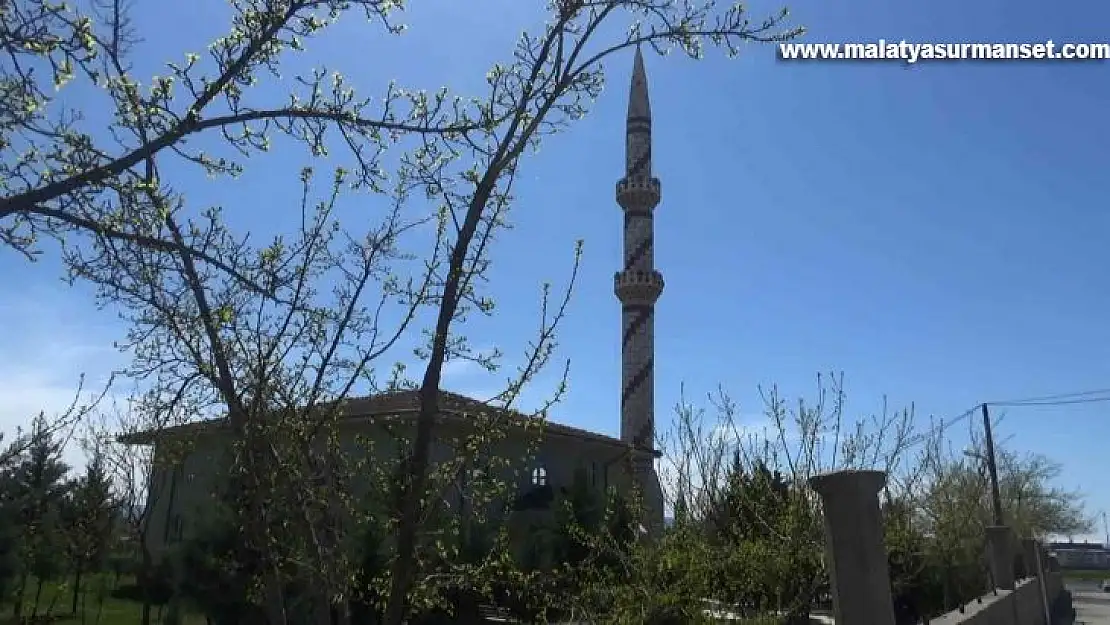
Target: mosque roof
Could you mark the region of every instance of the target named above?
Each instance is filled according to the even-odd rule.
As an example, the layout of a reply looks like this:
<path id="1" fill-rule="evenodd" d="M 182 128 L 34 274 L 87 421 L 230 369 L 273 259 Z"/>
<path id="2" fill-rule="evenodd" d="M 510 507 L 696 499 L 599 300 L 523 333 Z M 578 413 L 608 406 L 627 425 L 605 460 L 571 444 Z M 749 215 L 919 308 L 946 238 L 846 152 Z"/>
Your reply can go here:
<path id="1" fill-rule="evenodd" d="M 419 410 L 419 390 L 405 390 L 352 398 L 346 400 L 341 419 L 345 421 L 391 419 L 415 419 Z M 515 410 L 502 408 L 491 403 L 441 389 L 439 398 L 441 418 L 457 421 L 463 421 L 479 414 L 490 413 L 522 424 L 541 418 Z M 227 427 L 227 418 L 215 418 L 162 428 L 125 434 L 118 437 L 121 443 L 142 445 L 151 444 L 164 437 L 177 436 Z M 628 447 L 627 443 L 618 438 L 584 429 L 544 420 L 545 434 L 579 439 L 616 447 Z"/>

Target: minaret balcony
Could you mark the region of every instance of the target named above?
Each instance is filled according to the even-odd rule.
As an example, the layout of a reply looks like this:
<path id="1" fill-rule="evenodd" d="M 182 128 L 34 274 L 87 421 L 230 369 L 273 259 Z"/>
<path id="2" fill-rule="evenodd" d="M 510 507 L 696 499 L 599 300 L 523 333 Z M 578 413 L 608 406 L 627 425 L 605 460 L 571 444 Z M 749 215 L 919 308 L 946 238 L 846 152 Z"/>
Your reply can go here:
<path id="1" fill-rule="evenodd" d="M 616 185 L 616 198 L 619 205 L 626 210 L 653 210 L 658 204 L 661 197 L 661 184 L 658 178 L 643 176 L 631 176 L 620 179 Z"/>
<path id="2" fill-rule="evenodd" d="M 660 296 L 664 288 L 664 282 L 662 274 L 655 270 L 648 271 L 636 270 L 617 271 L 614 277 L 614 291 L 620 302 L 625 305 L 654 305 Z"/>

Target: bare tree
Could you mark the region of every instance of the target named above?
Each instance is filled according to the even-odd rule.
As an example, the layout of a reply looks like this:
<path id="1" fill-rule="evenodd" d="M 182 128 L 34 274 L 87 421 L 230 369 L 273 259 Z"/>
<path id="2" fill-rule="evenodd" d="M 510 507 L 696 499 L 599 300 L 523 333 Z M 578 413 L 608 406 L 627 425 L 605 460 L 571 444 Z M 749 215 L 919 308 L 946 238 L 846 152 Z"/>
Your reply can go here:
<path id="1" fill-rule="evenodd" d="M 762 411 L 745 419 L 729 394 L 721 389 L 708 397 L 713 418 L 707 418 L 706 410 L 683 402 L 676 409 L 678 418 L 674 429 L 663 437 L 659 445 L 665 450 L 666 475 L 671 475 L 667 498 L 672 502 L 680 491 L 687 499 L 686 504 L 693 511 L 708 505 L 715 492 L 720 490 L 735 454 L 746 471 L 760 464 L 782 471 L 791 483 L 804 485 L 811 476 L 842 469 L 878 469 L 888 473 L 889 489 L 904 489 L 918 480 L 919 464 L 910 453 L 926 439 L 916 430 L 913 408 L 891 410 L 884 397 L 880 413 L 856 418 L 847 416 L 842 374 L 817 375 L 815 396 L 812 400 L 800 399 L 792 405 L 784 400 L 777 387 L 759 390 L 764 404 Z"/>
<path id="2" fill-rule="evenodd" d="M 493 303 L 475 295 L 475 276 L 481 276 L 488 240 L 503 224 L 512 201 L 512 186 L 523 154 L 586 113 L 590 101 L 600 93 L 603 83 L 602 61 L 616 52 L 645 44 L 662 53 L 676 46 L 692 58 L 699 58 L 707 41 L 735 54 L 743 43 L 784 41 L 802 32 L 782 27 L 785 10 L 753 26 L 741 5 L 720 11 L 713 2 L 678 2 L 674 0 L 555 0 L 546 4 L 550 19 L 540 32 L 522 34 L 510 63 L 494 66 L 488 74 L 489 93 L 481 102 L 481 119 L 500 121 L 462 134 L 462 142 L 432 145 L 406 159 L 405 166 L 440 203 L 450 228 L 447 273 L 442 276 L 441 299 L 420 388 L 421 405 L 415 440 L 402 483 L 401 513 L 385 624 L 400 625 L 404 618 L 415 565 L 413 554 L 425 488 L 434 420 L 439 411 L 438 397 L 442 368 L 452 346 L 452 325 L 468 308 L 489 309 Z M 625 17 L 635 21 L 627 35 L 614 41 L 603 41 L 605 27 Z"/>
<path id="3" fill-rule="evenodd" d="M 162 392 L 168 384 L 158 380 L 146 383 L 146 388 L 136 387 L 132 395 L 98 411 L 87 423 L 84 438 L 87 447 L 97 446 L 101 449 L 106 469 L 111 478 L 118 501 L 117 512 L 122 526 L 119 533 L 120 544 L 115 545 L 117 551 L 116 566 L 137 560 L 137 577 L 143 593 L 141 618 L 143 623 L 151 622 L 153 602 L 151 582 L 154 572 L 154 561 L 151 546 L 151 532 L 161 533 L 163 541 L 170 530 L 168 516 L 159 527 L 153 524 L 151 513 L 166 500 L 172 500 L 175 494 L 174 472 L 190 450 L 189 440 L 160 436 L 171 428 L 189 423 L 200 410 L 188 404 L 189 395 L 166 397 Z M 152 445 L 139 443 L 151 438 L 163 438 L 157 456 Z M 117 580 L 124 570 L 116 569 Z M 103 607 L 102 602 L 98 607 L 98 616 Z"/>
<path id="4" fill-rule="evenodd" d="M 43 428 L 43 435 L 50 437 L 58 436 L 67 439 L 73 434 L 74 428 L 80 424 L 86 416 L 95 411 L 111 387 L 112 380 L 109 379 L 99 393 L 82 398 L 86 378 L 82 375 L 79 379 L 75 395 L 67 407 L 48 418 L 44 410 L 38 416 Z M 8 467 L 19 459 L 33 443 L 33 432 L 28 432 L 17 426 L 15 431 L 8 434 L 8 442 L 4 442 L 5 433 L 0 431 L 0 468 Z"/>
<path id="5" fill-rule="evenodd" d="M 244 484 L 242 510 L 260 550 L 279 555 L 281 546 L 271 541 L 260 491 L 272 494 L 309 475 L 333 486 L 330 464 L 301 463 L 271 472 L 276 452 L 265 444 L 278 440 L 299 445 L 329 431 L 320 418 L 361 379 L 377 382 L 368 364 L 396 339 L 376 333 L 373 315 L 360 307 L 363 286 L 380 278 L 377 251 L 389 250 L 400 232 L 419 221 L 390 217 L 366 241 L 352 241 L 343 261 L 331 252 L 326 208 L 308 219 L 300 240 L 291 247 L 280 240 L 261 251 L 235 239 L 212 210 L 190 218 L 180 193 L 159 174 L 163 158 L 181 157 L 217 175 L 237 173 L 239 165 L 230 159 L 188 152 L 180 140 L 193 133 L 222 129 L 231 149 L 249 153 L 266 148 L 269 133 L 283 133 L 307 143 L 314 153 L 328 150 L 325 130 L 334 129 L 359 166 L 351 173 L 357 185 L 389 194 L 399 215 L 415 185 L 438 202 L 438 233 L 426 275 L 407 287 L 382 278 L 383 300 L 435 305 L 436 319 L 429 340 L 415 440 L 401 472 L 401 506 L 387 623 L 402 621 L 415 571 L 414 551 L 428 484 L 428 464 L 443 364 L 451 357 L 474 357 L 452 327 L 471 312 L 491 312 L 492 302 L 476 293 L 488 262 L 488 243 L 506 222 L 516 170 L 525 150 L 582 116 L 603 85 L 602 60 L 621 50 L 644 44 L 662 53 L 676 46 L 695 59 L 708 41 L 734 54 L 743 43 L 782 41 L 801 31 L 782 27 L 785 11 L 753 25 L 742 7 L 720 10 L 713 2 L 683 3 L 672 0 L 591 0 L 549 2 L 550 21 L 539 34 L 524 34 L 510 63 L 491 70 L 489 94 L 467 108 L 440 91 L 432 96 L 389 90 L 379 116 L 366 117 L 367 104 L 322 71 L 308 77 L 292 105 L 245 104 L 255 75 L 273 67 L 281 50 L 297 47 L 345 9 L 359 8 L 388 29 L 392 2 L 257 1 L 236 1 L 233 32 L 210 48 L 212 75 L 202 79 L 200 58 L 192 55 L 144 92 L 127 72 L 128 27 L 118 3 L 89 20 L 30 1 L 20 5 L 20 20 L 51 24 L 65 36 L 41 34 L 37 60 L 51 63 L 59 82 L 73 74 L 104 83 L 119 115 L 117 148 L 97 148 L 65 108 L 46 120 L 46 91 L 26 73 L 11 74 L 8 82 L 19 101 L 4 128 L 19 141 L 58 147 L 28 162 L 15 161 L 4 174 L 17 185 L 0 206 L 0 219 L 9 219 L 4 241 L 30 254 L 35 233 L 61 234 L 77 226 L 95 234 L 90 247 L 69 248 L 66 258 L 74 276 L 100 283 L 105 300 L 133 311 L 134 375 L 180 380 L 179 387 L 162 390 L 167 397 L 193 393 L 190 404 L 220 406 L 242 449 L 237 471 L 247 482 L 269 476 L 273 484 Z M 404 135 L 419 138 L 387 186 L 378 163 L 381 151 Z M 348 289 L 322 305 L 312 285 L 331 270 Z M 553 323 L 545 322 L 524 370 L 551 355 Z M 600 33 L 623 16 L 638 20 L 628 35 L 606 43 Z M 318 538 L 317 565 L 332 565 L 332 537 Z M 326 488 L 313 495 L 319 518 L 331 519 Z M 243 285 L 274 300 L 269 309 L 244 292 Z M 511 402 L 521 386 L 514 381 L 503 399 Z M 310 503 L 299 499 L 284 510 L 305 510 Z M 25 53 L 7 45 L 11 58 Z M 275 412 L 290 418 L 264 419 Z"/>
<path id="6" fill-rule="evenodd" d="M 285 622 L 280 592 L 287 570 L 307 566 L 322 598 L 338 597 L 345 586 L 346 561 L 337 550 L 341 516 L 338 499 L 343 490 L 336 464 L 335 421 L 343 413 L 342 401 L 357 384 L 372 390 L 391 386 L 373 367 L 375 359 L 394 345 L 427 299 L 428 273 L 406 280 L 393 277 L 410 258 L 399 248 L 399 238 L 424 220 L 407 221 L 397 208 L 360 236 L 341 229 L 333 212 L 346 174 L 337 170 L 321 200 L 313 202 L 310 169 L 302 173 L 302 231 L 290 242 L 281 237 L 262 249 L 235 239 L 212 211 L 205 222 L 178 222 L 173 210 L 156 208 L 184 203 L 181 195 L 164 196 L 150 185 L 142 198 L 180 244 L 173 254 L 114 238 L 98 237 L 94 254 L 70 256 L 77 277 L 97 283 L 104 303 L 121 309 L 132 325 L 126 346 L 134 357 L 127 374 L 150 385 L 145 401 L 162 411 L 186 404 L 197 414 L 224 413 L 234 448 L 229 476 L 249 547 L 263 557 L 271 595 L 267 603 L 271 623 Z M 216 267 L 199 265 L 190 250 L 199 250 L 221 259 L 239 275 L 266 286 L 271 299 L 241 288 L 241 280 Z M 299 527 L 309 534 L 302 540 L 289 540 L 287 527 Z M 148 162 L 149 176 L 156 177 L 156 167 Z M 309 553 L 288 549 L 311 545 Z M 398 322 L 386 328 L 382 317 Z"/>
<path id="7" fill-rule="evenodd" d="M 497 120 L 469 119 L 467 109 L 444 93 L 409 92 L 392 85 L 374 102 L 358 94 L 338 75 L 323 66 L 296 80 L 296 89 L 280 102 L 256 94 L 269 75 L 277 79 L 280 60 L 289 52 L 303 50 L 345 13 L 360 12 L 386 36 L 402 30 L 392 19 L 400 4 L 391 0 L 233 0 L 228 34 L 214 41 L 203 55 L 183 51 L 181 59 L 167 59 L 168 74 L 153 77 L 146 88 L 128 60 L 140 37 L 155 38 L 157 33 L 138 33 L 128 18 L 129 0 L 84 0 L 73 4 L 34 0 L 5 0 L 0 11 L 0 99 L 0 242 L 31 258 L 42 251 L 41 238 L 50 236 L 70 246 L 81 241 L 66 237 L 75 232 L 133 242 L 157 250 L 192 254 L 192 262 L 215 266 L 236 276 L 240 285 L 264 292 L 273 285 L 254 284 L 225 260 L 198 249 L 183 249 L 156 211 L 174 209 L 144 201 L 149 192 L 166 196 L 172 181 L 149 176 L 149 161 L 156 157 L 192 164 L 214 175 L 233 175 L 242 170 L 238 159 L 269 149 L 276 134 L 304 144 L 312 154 L 324 154 L 337 143 L 347 148 L 357 166 L 351 173 L 357 184 L 378 190 L 384 180 L 378 157 L 391 144 L 409 132 L 424 136 L 468 130 Z M 65 87 L 75 82 L 90 85 L 112 112 L 107 137 L 84 118 L 82 111 L 96 103 L 69 101 Z M 223 136 L 225 151 L 210 155 L 187 146 L 186 139 L 199 134 Z"/>
<path id="8" fill-rule="evenodd" d="M 663 438 L 665 489 L 672 505 L 682 511 L 684 525 L 695 528 L 689 540 L 724 540 L 733 562 L 725 561 L 718 576 L 740 579 L 736 583 L 720 581 L 715 592 L 731 593 L 732 597 L 710 597 L 741 602 L 735 609 L 760 613 L 769 609 L 786 614 L 788 619 L 805 622 L 826 578 L 820 555 L 824 552 L 818 499 L 808 486 L 808 478 L 830 471 L 844 469 L 881 469 L 891 474 L 890 489 L 909 481 L 912 463 L 906 460 L 915 440 L 912 409 L 891 412 L 883 401 L 883 410 L 875 416 L 848 417 L 842 375 L 818 375 L 815 398 L 786 403 L 776 387 L 761 389 L 762 415 L 743 418 L 738 406 L 722 388 L 709 397 L 710 412 L 684 402 L 678 406 L 674 430 Z M 772 561 L 753 574 L 748 557 Z"/>

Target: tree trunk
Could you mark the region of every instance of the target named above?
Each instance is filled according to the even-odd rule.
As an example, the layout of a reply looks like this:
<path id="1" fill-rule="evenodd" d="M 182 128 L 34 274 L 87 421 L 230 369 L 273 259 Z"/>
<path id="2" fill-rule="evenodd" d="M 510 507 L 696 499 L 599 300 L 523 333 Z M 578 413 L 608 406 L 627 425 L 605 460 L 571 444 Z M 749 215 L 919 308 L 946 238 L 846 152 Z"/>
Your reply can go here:
<path id="1" fill-rule="evenodd" d="M 247 548 L 258 558 L 263 577 L 263 603 L 262 608 L 269 625 L 286 625 L 288 619 L 285 603 L 285 581 L 281 573 L 276 567 L 272 550 L 271 537 L 265 513 L 266 498 L 260 476 L 266 474 L 269 469 L 265 449 L 265 441 L 259 439 L 259 432 L 251 426 L 246 412 L 241 407 L 229 411 L 229 420 L 233 425 L 235 434 L 242 443 L 243 463 L 237 470 L 232 487 L 235 512 L 239 518 Z M 226 398 L 235 397 L 225 392 L 225 399 L 231 407 L 238 404 Z"/>
<path id="2" fill-rule="evenodd" d="M 165 614 L 162 621 L 162 625 L 181 625 L 182 621 L 181 612 L 181 603 L 179 598 L 176 595 L 171 597 L 168 604 L 167 603 Z"/>
<path id="3" fill-rule="evenodd" d="M 74 582 L 71 603 L 71 614 L 77 615 L 79 605 L 79 599 L 81 590 L 82 574 L 81 566 L 78 566 L 75 571 L 74 576 Z"/>
<path id="4" fill-rule="evenodd" d="M 384 625 L 402 625 L 407 608 L 407 597 L 411 587 L 414 571 L 416 538 L 421 510 L 420 504 L 425 487 L 427 467 L 429 461 L 432 430 L 436 409 L 438 388 L 431 388 L 431 401 L 424 398 L 428 394 L 422 389 L 416 436 L 412 455 L 401 465 L 401 511 L 397 542 L 397 555 L 393 566 L 390 596 L 384 621 Z"/>
<path id="5" fill-rule="evenodd" d="M 81 621 L 82 625 L 86 625 L 88 618 L 88 601 L 87 592 L 82 594 L 80 600 L 80 607 Z M 103 594 L 103 578 L 99 578 L 98 582 L 100 592 L 98 594 Z"/>
<path id="6" fill-rule="evenodd" d="M 349 606 L 347 603 L 339 603 L 334 606 L 333 611 L 334 617 L 331 625 L 352 625 L 352 621 Z"/>
<path id="7" fill-rule="evenodd" d="M 142 561 L 140 567 L 139 579 L 141 583 L 142 604 L 141 619 L 141 625 L 150 625 L 151 621 L 152 591 L 151 586 L 152 558 L 145 542 L 145 532 L 139 541 L 143 543 L 141 547 L 141 553 Z"/>
<path id="8" fill-rule="evenodd" d="M 50 617 L 53 613 L 53 611 L 57 603 L 59 596 L 61 593 L 56 589 L 54 593 L 52 593 L 51 600 L 47 607 L 43 617 Z"/>
<path id="9" fill-rule="evenodd" d="M 284 607 L 284 595 L 281 581 L 279 575 L 275 572 L 270 571 L 265 582 L 264 606 L 264 610 L 269 625 L 286 625 L 286 615 Z"/>
<path id="10" fill-rule="evenodd" d="M 42 579 L 38 579 L 37 581 L 36 590 L 32 610 L 30 618 L 33 622 L 37 616 L 38 609 L 44 583 Z"/>
<path id="11" fill-rule="evenodd" d="M 434 422 L 438 415 L 439 390 L 450 328 L 458 307 L 466 257 L 486 207 L 501 173 L 511 160 L 504 151 L 500 151 L 498 157 L 500 165 L 491 165 L 475 189 L 450 257 L 448 274 L 444 286 L 433 337 L 431 352 L 419 392 L 420 404 L 417 421 L 417 431 L 411 456 L 403 466 L 406 474 L 402 475 L 400 524 L 398 530 L 396 557 L 393 564 L 391 587 L 383 625 L 402 625 L 407 608 L 408 593 L 411 588 L 416 559 L 415 546 L 427 475 Z"/>
<path id="12" fill-rule="evenodd" d="M 943 609 L 945 613 L 953 609 L 952 604 L 951 566 L 946 565 L 942 584 L 943 590 Z"/>
<path id="13" fill-rule="evenodd" d="M 21 574 L 13 607 L 13 615 L 18 623 L 21 617 L 28 578 L 28 573 L 25 572 Z"/>

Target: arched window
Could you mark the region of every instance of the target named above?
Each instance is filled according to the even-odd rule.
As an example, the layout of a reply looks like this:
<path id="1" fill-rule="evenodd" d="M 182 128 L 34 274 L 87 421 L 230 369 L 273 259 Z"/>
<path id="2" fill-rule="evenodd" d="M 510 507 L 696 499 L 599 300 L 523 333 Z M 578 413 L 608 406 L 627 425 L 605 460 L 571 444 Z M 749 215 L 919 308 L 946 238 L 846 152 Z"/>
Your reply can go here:
<path id="1" fill-rule="evenodd" d="M 536 487 L 547 486 L 547 474 L 546 467 L 542 466 L 538 466 L 532 470 L 532 485 Z"/>

